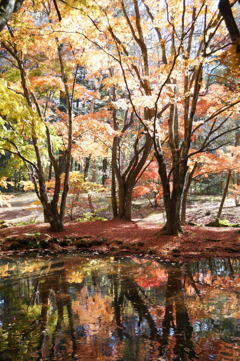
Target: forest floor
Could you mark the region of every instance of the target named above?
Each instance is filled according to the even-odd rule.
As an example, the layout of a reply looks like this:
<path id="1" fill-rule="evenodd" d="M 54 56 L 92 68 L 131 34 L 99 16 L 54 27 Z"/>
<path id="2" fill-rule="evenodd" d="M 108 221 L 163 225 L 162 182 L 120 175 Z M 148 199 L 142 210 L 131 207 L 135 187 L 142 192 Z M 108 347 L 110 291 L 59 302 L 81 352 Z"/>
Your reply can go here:
<path id="1" fill-rule="evenodd" d="M 0 219 L 4 228 L 0 229 L 0 256 L 39 251 L 40 254 L 52 253 L 90 251 L 96 254 L 103 254 L 120 255 L 133 254 L 164 257 L 165 258 L 182 260 L 189 259 L 197 259 L 209 257 L 240 257 L 240 227 L 209 227 L 205 225 L 216 217 L 219 201 L 219 197 L 196 197 L 190 200 L 188 205 L 187 222 L 195 224 L 183 226 L 183 233 L 178 236 L 166 236 L 159 232 L 164 222 L 164 216 L 161 207 L 152 208 L 146 200 L 139 200 L 134 203 L 133 210 L 133 221 L 129 222 L 109 220 L 89 222 L 67 221 L 63 232 L 57 233 L 50 232 L 48 224 L 38 223 L 42 221 L 41 210 L 38 205 L 30 203 L 35 200 L 33 193 L 23 193 L 11 199 L 11 207 L 0 207 Z M 223 218 L 228 220 L 232 223 L 239 223 L 240 217 L 240 208 L 235 206 L 233 199 L 227 199 L 223 211 Z M 99 212 L 99 215 L 107 217 L 109 210 L 105 207 L 104 211 Z"/>

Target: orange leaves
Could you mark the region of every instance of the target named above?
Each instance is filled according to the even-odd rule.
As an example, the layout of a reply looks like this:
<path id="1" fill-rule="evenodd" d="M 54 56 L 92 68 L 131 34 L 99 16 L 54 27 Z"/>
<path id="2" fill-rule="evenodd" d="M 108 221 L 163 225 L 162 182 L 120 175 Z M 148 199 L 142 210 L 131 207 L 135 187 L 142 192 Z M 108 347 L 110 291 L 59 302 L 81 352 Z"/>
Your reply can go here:
<path id="1" fill-rule="evenodd" d="M 220 58 L 221 62 L 226 66 L 226 69 L 224 73 L 224 77 L 227 78 L 230 72 L 232 76 L 239 78 L 240 72 L 240 56 L 239 52 L 236 51 L 236 45 L 231 45 L 227 50 L 223 52 Z"/>
<path id="2" fill-rule="evenodd" d="M 74 85 L 74 99 L 78 100 L 79 99 L 83 99 L 85 103 L 87 100 L 98 99 L 100 98 L 100 93 L 97 91 L 93 91 L 88 89 L 84 86 L 80 84 L 76 84 Z M 71 88 L 72 90 L 73 86 L 70 86 L 70 90 Z"/>
<path id="3" fill-rule="evenodd" d="M 168 279 L 168 274 L 165 269 L 160 268 L 158 263 L 156 262 L 152 262 L 152 264 L 148 266 L 139 268 L 139 273 L 135 278 L 136 283 L 141 287 L 145 288 L 152 287 L 158 287 L 162 284 L 166 283 Z"/>
<path id="4" fill-rule="evenodd" d="M 141 181 L 144 182 L 150 182 L 148 181 L 157 182 L 159 180 L 158 167 L 158 165 L 156 161 L 152 161 L 144 171 L 143 175 L 141 177 Z"/>
<path id="5" fill-rule="evenodd" d="M 45 92 L 49 90 L 58 91 L 64 91 L 64 85 L 61 78 L 56 76 L 47 75 L 45 76 L 39 76 L 31 77 L 30 79 L 31 85 L 33 88 L 39 92 Z"/>
<path id="6" fill-rule="evenodd" d="M 133 193 L 133 197 L 140 197 L 150 192 L 150 190 L 151 192 L 150 187 L 145 186 L 141 185 L 134 187 Z"/>
<path id="7" fill-rule="evenodd" d="M 240 146 L 235 147 L 231 146 L 223 150 L 219 150 L 214 154 L 209 152 L 205 152 L 199 153 L 193 156 L 189 164 L 191 166 L 196 162 L 198 162 L 198 167 L 193 175 L 196 177 L 201 176 L 208 177 L 209 174 L 216 174 L 230 170 L 237 173 L 240 172 Z"/>
<path id="8" fill-rule="evenodd" d="M 151 162 L 147 168 L 142 174 L 137 186 L 134 187 L 133 192 L 133 197 L 139 197 L 143 196 L 147 194 L 153 194 L 157 202 L 159 202 L 162 197 L 163 194 L 161 185 L 159 184 L 159 180 L 158 167 L 157 162 Z"/>

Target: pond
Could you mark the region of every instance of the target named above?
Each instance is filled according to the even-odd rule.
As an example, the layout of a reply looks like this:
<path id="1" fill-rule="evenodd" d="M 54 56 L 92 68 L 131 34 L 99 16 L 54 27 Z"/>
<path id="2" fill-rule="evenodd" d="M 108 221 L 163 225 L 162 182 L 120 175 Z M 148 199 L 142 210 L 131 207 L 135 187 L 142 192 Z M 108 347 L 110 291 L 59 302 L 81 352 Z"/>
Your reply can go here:
<path id="1" fill-rule="evenodd" d="M 4 259 L 0 259 L 0 360 L 11 361 L 61 360 L 102 361 L 162 361 L 166 360 L 177 361 L 188 360 L 213 361 L 240 361 L 239 343 L 240 339 L 240 259 L 217 259 L 191 263 L 163 261 L 157 259 L 100 257 L 78 256 L 47 257 Z"/>

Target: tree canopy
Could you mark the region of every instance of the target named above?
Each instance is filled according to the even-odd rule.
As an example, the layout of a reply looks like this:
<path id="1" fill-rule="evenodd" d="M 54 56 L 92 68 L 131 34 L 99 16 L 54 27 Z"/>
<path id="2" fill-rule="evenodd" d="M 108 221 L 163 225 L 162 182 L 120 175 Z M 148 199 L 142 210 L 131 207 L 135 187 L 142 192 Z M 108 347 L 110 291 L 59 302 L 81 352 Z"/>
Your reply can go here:
<path id="1" fill-rule="evenodd" d="M 221 0 L 218 4 L 211 0 L 205 0 L 198 4 L 194 1 L 168 1 L 155 3 L 147 0 L 81 1 L 27 1 L 1 4 L 7 13 L 8 26 L 1 32 L 1 100 L 0 104 L 1 124 L 1 150 L 12 157 L 18 157 L 27 168 L 43 207 L 45 217 L 53 229 L 63 229 L 70 175 L 74 162 L 81 168 L 85 162 L 95 161 L 111 162 L 111 190 L 114 217 L 130 220 L 133 193 L 142 175 L 154 158 L 157 162 L 167 220 L 165 228 L 168 233 L 177 233 L 181 231 L 180 210 L 191 159 L 201 154 L 211 157 L 217 150 L 234 144 L 235 133 L 239 130 L 238 116 L 240 99 L 238 88 L 238 51 L 239 33 L 232 9 L 232 4 L 225 0 Z M 47 183 L 50 177 L 55 179 L 54 191 L 49 194 Z M 230 38 L 226 31 L 223 18 L 227 26 Z"/>

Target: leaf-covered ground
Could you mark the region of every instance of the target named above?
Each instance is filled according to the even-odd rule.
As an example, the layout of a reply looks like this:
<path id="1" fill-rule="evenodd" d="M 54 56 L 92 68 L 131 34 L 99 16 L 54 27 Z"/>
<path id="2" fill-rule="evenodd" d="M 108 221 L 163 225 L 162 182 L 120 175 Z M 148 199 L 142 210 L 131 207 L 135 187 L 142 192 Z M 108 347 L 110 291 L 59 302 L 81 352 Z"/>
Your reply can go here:
<path id="1" fill-rule="evenodd" d="M 59 233 L 50 233 L 47 224 L 41 224 L 13 227 L 0 230 L 0 237 L 1 241 L 0 252 L 1 255 L 9 255 L 18 251 L 24 252 L 30 249 L 34 249 L 42 253 L 88 251 L 107 254 L 119 255 L 123 254 L 154 255 L 177 259 L 215 257 L 240 257 L 240 232 L 239 228 L 219 228 L 192 226 L 188 226 L 184 227 L 184 233 L 178 236 L 168 236 L 159 234 L 160 226 L 156 223 L 140 221 L 135 222 L 111 221 L 97 222 L 76 223 L 76 222 L 67 223 L 63 232 Z"/>
<path id="2" fill-rule="evenodd" d="M 29 194 L 24 196 L 13 198 L 11 208 L 0 208 L 0 217 L 8 223 L 8 228 L 0 229 L 0 255 L 12 254 L 16 252 L 22 252 L 36 250 L 41 253 L 70 252 L 87 251 L 117 255 L 125 254 L 154 255 L 177 259 L 215 257 L 240 257 L 240 228 L 225 227 L 216 228 L 203 225 L 213 219 L 219 204 L 218 199 L 202 199 L 194 202 L 190 201 L 188 207 L 188 220 L 199 225 L 195 226 L 184 226 L 184 233 L 177 236 L 167 236 L 159 233 L 163 220 L 163 214 L 161 209 L 153 209 L 149 206 L 141 207 L 136 203 L 133 212 L 134 222 L 113 221 L 79 222 L 66 222 L 65 230 L 60 233 L 51 233 L 47 224 L 35 224 L 34 222 L 39 216 L 40 209 L 29 207 L 29 202 L 33 195 Z M 239 215 L 240 207 L 235 207 L 230 198 L 223 211 L 223 215 L 233 223 L 238 223 L 240 219 Z M 27 216 L 31 219 L 33 224 L 15 226 Z"/>

